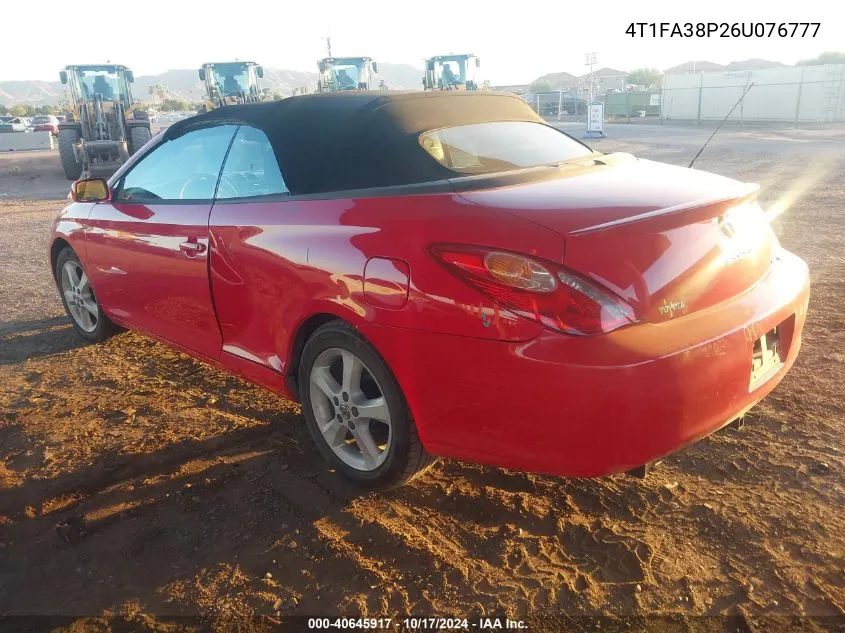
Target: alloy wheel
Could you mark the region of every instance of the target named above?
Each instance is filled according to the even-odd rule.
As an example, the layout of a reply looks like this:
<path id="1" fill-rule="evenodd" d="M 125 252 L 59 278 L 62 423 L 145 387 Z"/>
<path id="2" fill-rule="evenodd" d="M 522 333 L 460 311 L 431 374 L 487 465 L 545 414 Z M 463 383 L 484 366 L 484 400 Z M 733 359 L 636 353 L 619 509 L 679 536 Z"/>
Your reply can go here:
<path id="1" fill-rule="evenodd" d="M 383 464 L 388 455 L 392 438 L 391 416 L 383 390 L 365 363 L 350 350 L 339 348 L 329 348 L 320 353 L 312 366 L 310 376 L 310 387 L 311 405 L 317 426 L 328 446 L 347 465 L 360 471 L 373 471 Z"/>
<path id="2" fill-rule="evenodd" d="M 61 288 L 68 310 L 78 327 L 88 334 L 96 330 L 99 320 L 99 309 L 92 289 L 86 274 L 78 262 L 69 260 L 64 263 L 61 272 Z"/>

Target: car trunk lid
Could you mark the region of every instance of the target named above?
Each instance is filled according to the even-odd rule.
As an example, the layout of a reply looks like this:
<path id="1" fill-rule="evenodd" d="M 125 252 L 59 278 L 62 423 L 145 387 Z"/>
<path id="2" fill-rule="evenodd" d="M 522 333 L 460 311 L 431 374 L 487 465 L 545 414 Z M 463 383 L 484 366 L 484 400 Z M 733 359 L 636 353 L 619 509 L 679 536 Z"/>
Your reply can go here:
<path id="1" fill-rule="evenodd" d="M 658 322 L 711 307 L 752 287 L 768 270 L 777 241 L 762 210 L 756 202 L 758 187 L 712 174 L 621 155 L 609 155 L 562 166 L 558 173 L 529 182 L 479 190 L 461 190 L 459 182 L 455 183 L 460 196 L 470 202 L 522 217 L 560 233 L 564 240 L 564 265 L 595 280 L 623 298 L 646 320 Z"/>

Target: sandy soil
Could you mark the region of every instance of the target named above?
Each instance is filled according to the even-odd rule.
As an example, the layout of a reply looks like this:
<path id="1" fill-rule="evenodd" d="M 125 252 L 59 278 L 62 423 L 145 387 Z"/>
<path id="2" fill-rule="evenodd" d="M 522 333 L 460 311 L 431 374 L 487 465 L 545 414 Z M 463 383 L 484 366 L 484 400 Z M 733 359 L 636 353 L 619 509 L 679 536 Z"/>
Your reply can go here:
<path id="1" fill-rule="evenodd" d="M 613 615 L 624 619 L 604 624 L 604 631 L 636 625 L 668 631 L 842 630 L 845 619 L 845 491 L 843 440 L 845 365 L 845 207 L 843 151 L 798 143 L 788 152 L 762 142 L 713 147 L 697 167 L 763 183 L 765 202 L 798 199 L 774 224 L 783 244 L 809 261 L 814 284 L 802 355 L 782 386 L 748 415 L 744 431 L 727 429 L 663 461 L 645 481 L 622 476 L 594 480 L 565 480 L 442 461 L 416 483 L 386 494 L 362 494 L 327 470 L 312 445 L 295 405 L 130 332 L 99 346 L 81 345 L 64 316 L 45 261 L 47 227 L 61 202 L 0 202 L 0 358 L 0 613 L 87 616 L 121 614 L 138 629 L 175 630 L 197 622 L 167 620 L 168 616 L 201 615 L 205 624 L 219 629 L 252 626 L 256 616 L 304 615 L 465 615 L 483 613 L 528 617 L 533 630 L 563 630 L 563 616 Z M 621 149 L 681 164 L 689 159 L 688 145 L 679 140 L 602 141 L 602 150 Z M 655 614 L 733 615 L 739 619 L 640 620 Z M 565 630 L 598 630 L 603 622 L 575 620 Z"/>

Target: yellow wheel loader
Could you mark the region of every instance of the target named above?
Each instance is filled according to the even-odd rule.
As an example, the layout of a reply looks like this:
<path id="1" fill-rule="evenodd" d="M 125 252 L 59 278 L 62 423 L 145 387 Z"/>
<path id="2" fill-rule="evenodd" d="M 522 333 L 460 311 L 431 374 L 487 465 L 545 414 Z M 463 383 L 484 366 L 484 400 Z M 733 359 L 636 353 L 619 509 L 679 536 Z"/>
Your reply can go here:
<path id="1" fill-rule="evenodd" d="M 133 102 L 130 85 L 135 81 L 132 71 L 121 65 L 105 64 L 101 65 L 71 65 L 60 71 L 61 83 L 68 87 L 69 97 L 69 108 L 64 121 L 59 124 L 58 139 L 60 159 L 66 177 L 72 181 L 82 177 L 109 177 L 133 154 L 151 139 L 149 114 Z"/>
<path id="2" fill-rule="evenodd" d="M 273 99 L 258 87 L 258 79 L 264 78 L 264 71 L 262 66 L 254 62 L 246 61 L 234 61 L 229 62 L 205 63 L 198 71 L 199 78 L 205 85 L 206 97 L 204 102 L 198 109 L 199 113 L 228 105 L 258 102 Z"/>

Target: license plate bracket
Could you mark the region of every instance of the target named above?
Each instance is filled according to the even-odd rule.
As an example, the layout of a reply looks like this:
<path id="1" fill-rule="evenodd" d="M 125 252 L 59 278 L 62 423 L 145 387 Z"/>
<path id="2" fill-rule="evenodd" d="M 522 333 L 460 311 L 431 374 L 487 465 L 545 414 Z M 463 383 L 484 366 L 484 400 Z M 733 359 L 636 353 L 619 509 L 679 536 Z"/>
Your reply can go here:
<path id="1" fill-rule="evenodd" d="M 752 351 L 752 359 L 749 391 L 752 391 L 770 379 L 783 365 L 780 325 L 779 324 L 755 340 Z"/>

